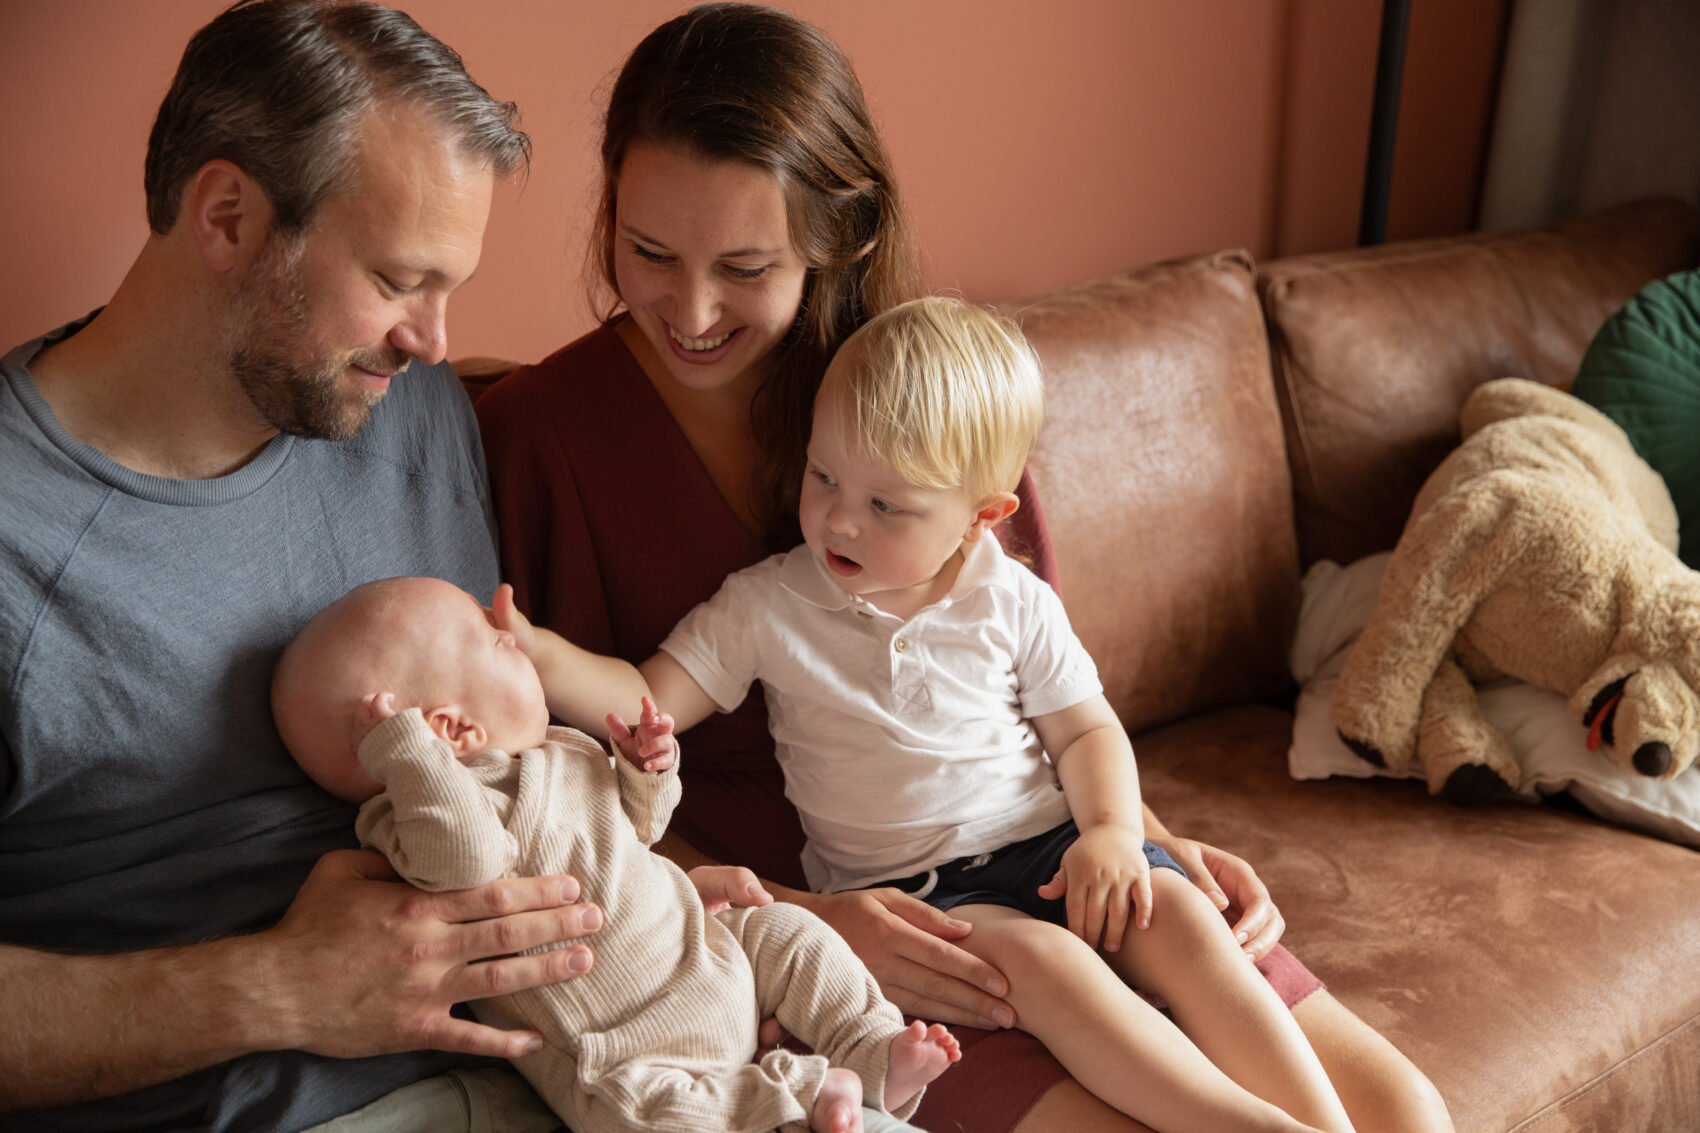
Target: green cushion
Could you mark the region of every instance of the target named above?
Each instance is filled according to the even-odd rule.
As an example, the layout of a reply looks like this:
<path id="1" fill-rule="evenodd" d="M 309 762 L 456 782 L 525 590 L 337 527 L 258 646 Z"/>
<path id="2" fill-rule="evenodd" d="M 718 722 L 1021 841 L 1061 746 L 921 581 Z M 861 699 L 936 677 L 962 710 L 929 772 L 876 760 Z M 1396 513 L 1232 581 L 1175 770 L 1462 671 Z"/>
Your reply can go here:
<path id="1" fill-rule="evenodd" d="M 1662 476 L 1673 499 L 1679 520 L 1679 556 L 1689 568 L 1700 569 L 1700 269 L 1678 273 L 1649 284 L 1603 325 L 1584 356 L 1572 392 L 1610 417 L 1627 432 L 1638 454 Z"/>

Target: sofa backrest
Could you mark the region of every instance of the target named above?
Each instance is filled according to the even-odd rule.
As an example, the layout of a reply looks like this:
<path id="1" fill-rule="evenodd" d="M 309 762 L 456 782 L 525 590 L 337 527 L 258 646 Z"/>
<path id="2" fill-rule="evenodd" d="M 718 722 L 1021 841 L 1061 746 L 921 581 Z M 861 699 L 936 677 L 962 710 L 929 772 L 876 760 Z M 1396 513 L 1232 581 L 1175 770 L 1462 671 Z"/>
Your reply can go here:
<path id="1" fill-rule="evenodd" d="M 1297 607 L 1297 565 L 1289 474 L 1250 257 L 1240 251 L 1150 265 L 1036 298 L 1012 308 L 1041 358 L 1046 377 L 1047 419 L 1029 463 L 1057 551 L 1062 593 L 1076 631 L 1098 663 L 1108 700 L 1134 731 L 1216 706 L 1274 693 L 1288 683 L 1285 648 Z"/>
<path id="2" fill-rule="evenodd" d="M 1344 563 L 1395 545 L 1421 483 L 1459 439 L 1457 414 L 1468 392 L 1486 380 L 1514 375 L 1568 387 L 1591 339 L 1606 319 L 1647 282 L 1700 263 L 1700 212 L 1674 200 L 1650 200 L 1619 206 L 1547 229 L 1396 243 L 1368 249 L 1285 258 L 1260 265 L 1258 287 L 1270 333 L 1272 358 L 1291 462 L 1300 558 L 1305 567 L 1323 557 Z"/>

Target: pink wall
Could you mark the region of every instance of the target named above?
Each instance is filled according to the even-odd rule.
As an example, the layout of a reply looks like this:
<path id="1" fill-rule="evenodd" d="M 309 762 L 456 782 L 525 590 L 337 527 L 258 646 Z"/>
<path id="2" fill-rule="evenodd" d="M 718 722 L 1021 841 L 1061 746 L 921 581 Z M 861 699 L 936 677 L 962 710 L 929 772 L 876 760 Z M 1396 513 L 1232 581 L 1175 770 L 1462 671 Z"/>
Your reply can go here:
<path id="1" fill-rule="evenodd" d="M 1345 246 L 1355 241 L 1380 6 L 1365 0 L 936 0 L 789 0 L 785 5 L 829 31 L 851 56 L 886 134 L 926 252 L 932 282 L 987 302 L 1015 298 L 1156 258 L 1242 245 L 1258 256 Z M 0 240 L 9 269 L 0 278 L 0 350 L 97 306 L 113 289 L 145 237 L 140 176 L 147 129 L 188 34 L 223 7 L 225 0 L 6 0 L 0 7 L 0 130 L 10 162 L 0 182 Z M 555 0 L 401 0 L 420 22 L 462 51 L 472 72 L 498 96 L 518 100 L 537 150 L 530 184 L 498 195 L 479 276 L 454 301 L 450 354 L 538 358 L 591 325 L 581 280 L 585 232 L 595 185 L 595 131 L 601 95 L 624 55 L 648 29 L 686 6 L 678 0 L 572 3 Z M 1504 3 L 1416 0 L 1391 229 L 1396 237 L 1463 231 L 1471 222 Z"/>

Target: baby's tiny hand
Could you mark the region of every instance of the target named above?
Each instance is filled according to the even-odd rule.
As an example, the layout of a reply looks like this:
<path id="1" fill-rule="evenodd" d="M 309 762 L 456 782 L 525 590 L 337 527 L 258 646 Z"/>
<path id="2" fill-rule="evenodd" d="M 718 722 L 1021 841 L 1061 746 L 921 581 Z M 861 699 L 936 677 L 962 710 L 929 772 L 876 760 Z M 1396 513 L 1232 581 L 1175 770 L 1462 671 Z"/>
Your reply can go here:
<path id="1" fill-rule="evenodd" d="M 365 737 L 382 722 L 396 714 L 394 694 L 389 692 L 378 692 L 365 695 L 354 714 L 352 730 L 352 739 L 354 750 L 358 751 Z"/>
<path id="2" fill-rule="evenodd" d="M 653 772 L 663 772 L 672 767 L 676 759 L 677 744 L 673 737 L 674 720 L 670 715 L 659 712 L 652 700 L 647 696 L 642 699 L 642 713 L 639 724 L 635 728 L 627 725 L 616 711 L 609 713 L 605 719 L 622 757 L 638 769 Z"/>

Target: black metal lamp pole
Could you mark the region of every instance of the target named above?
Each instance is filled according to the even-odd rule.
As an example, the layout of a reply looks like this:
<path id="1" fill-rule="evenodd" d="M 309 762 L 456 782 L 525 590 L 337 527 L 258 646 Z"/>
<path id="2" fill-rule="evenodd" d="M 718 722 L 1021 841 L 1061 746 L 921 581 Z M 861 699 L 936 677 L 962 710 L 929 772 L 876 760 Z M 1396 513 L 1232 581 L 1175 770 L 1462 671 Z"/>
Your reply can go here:
<path id="1" fill-rule="evenodd" d="M 1385 240 L 1403 68 L 1411 0 L 1384 0 L 1383 5 L 1370 138 L 1360 219 L 1359 246 L 1379 244 Z"/>

